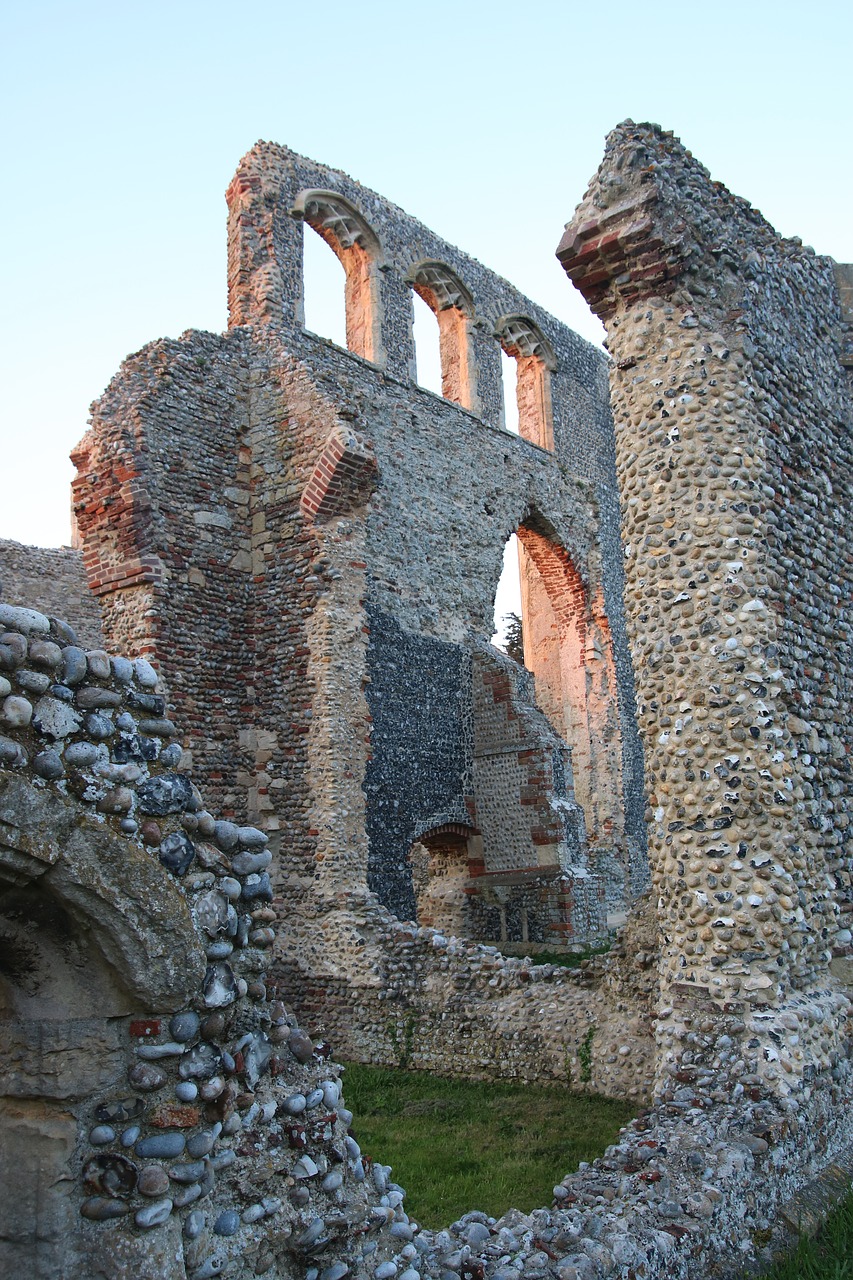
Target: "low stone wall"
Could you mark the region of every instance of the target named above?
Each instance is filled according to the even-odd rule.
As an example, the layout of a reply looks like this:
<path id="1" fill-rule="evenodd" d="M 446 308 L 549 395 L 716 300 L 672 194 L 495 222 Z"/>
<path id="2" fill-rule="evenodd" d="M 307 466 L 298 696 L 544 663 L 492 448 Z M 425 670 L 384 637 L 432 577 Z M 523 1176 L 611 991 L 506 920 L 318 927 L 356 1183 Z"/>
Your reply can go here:
<path id="1" fill-rule="evenodd" d="M 632 916 L 630 945 L 619 943 L 604 964 L 597 960 L 577 970 L 501 955 L 495 947 L 455 939 L 396 920 L 372 898 L 330 904 L 325 911 L 302 907 L 290 916 L 290 946 L 276 958 L 276 985 L 289 995 L 303 1020 L 329 1037 L 344 1057 L 389 1065 L 401 1065 L 471 1078 L 557 1081 L 571 1088 L 636 1099 L 639 1106 L 650 1099 L 654 1065 L 652 998 L 657 952 L 653 918 L 647 909 Z"/>
<path id="2" fill-rule="evenodd" d="M 0 538 L 0 598 L 14 605 L 24 605 L 61 618 L 73 617 L 80 642 L 88 647 L 97 648 L 103 644 L 100 607 L 89 589 L 81 552 L 71 547 L 50 548 L 27 546 L 14 541 Z"/>
<path id="3" fill-rule="evenodd" d="M 765 1270 L 780 1249 L 792 1247 L 800 1223 L 815 1225 L 814 1203 L 828 1208 L 853 1173 L 853 1151 L 844 1118 L 851 1097 L 849 1063 L 837 1064 L 834 1081 L 824 1080 L 804 1106 L 785 1109 L 768 1100 L 711 1101 L 699 1081 L 685 1082 L 675 1098 L 629 1124 L 602 1157 L 556 1184 L 552 1205 L 524 1214 L 511 1210 L 498 1220 L 470 1212 L 445 1232 L 419 1234 L 421 1275 L 434 1276 L 448 1270 L 470 1276 L 482 1273 L 492 1280 L 515 1280 L 521 1274 L 541 1280 L 628 1280 L 635 1276 L 650 1280 L 727 1280 Z"/>

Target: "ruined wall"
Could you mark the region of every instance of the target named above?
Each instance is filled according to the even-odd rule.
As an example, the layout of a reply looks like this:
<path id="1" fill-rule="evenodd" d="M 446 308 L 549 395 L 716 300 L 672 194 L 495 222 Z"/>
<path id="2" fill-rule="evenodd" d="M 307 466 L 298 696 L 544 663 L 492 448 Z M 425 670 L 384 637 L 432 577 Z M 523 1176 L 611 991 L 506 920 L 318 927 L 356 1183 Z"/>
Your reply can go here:
<path id="1" fill-rule="evenodd" d="M 572 1088 L 648 1102 L 654 1069 L 653 1009 L 656 949 L 653 916 L 641 909 L 637 929 L 647 944 L 628 955 L 617 949 L 610 967 L 575 970 L 501 955 L 496 947 L 451 937 L 395 919 L 372 899 L 327 906 L 312 916 L 306 909 L 305 925 L 279 955 L 275 979 L 304 1024 L 323 1032 L 346 1058 L 483 1079 L 549 1080 Z"/>
<path id="2" fill-rule="evenodd" d="M 614 952 L 572 975 L 396 921 L 366 890 L 364 775 L 368 759 L 369 519 L 380 450 L 350 423 L 381 383 L 375 369 L 322 343 L 329 400 L 300 361 L 263 341 L 240 368 L 259 445 L 241 454 L 249 542 L 234 553 L 228 521 L 209 523 L 206 627 L 226 616 L 218 570 L 245 549 L 247 648 L 263 637 L 233 732 L 241 769 L 210 780 L 244 792 L 273 834 L 212 818 L 184 768 L 207 772 L 196 721 L 192 755 L 180 751 L 155 668 L 79 647 L 68 625 L 0 605 L 0 904 L 4 934 L 2 1100 L 4 1127 L 2 1245 L 9 1268 L 52 1276 L 304 1274 L 434 1280 L 456 1270 L 497 1279 L 586 1280 L 626 1273 L 662 1280 L 729 1275 L 759 1261 L 810 1213 L 814 1197 L 796 1198 L 815 1176 L 848 1185 L 851 1104 L 849 1000 L 825 974 L 833 934 L 832 895 L 845 896 L 843 731 L 849 723 L 837 647 L 845 643 L 843 522 L 829 538 L 813 520 L 822 493 L 847 501 L 849 340 L 827 266 L 773 233 L 655 127 L 625 125 L 612 136 L 605 161 L 561 253 L 612 327 L 618 451 L 628 537 L 629 596 L 648 768 L 655 895 L 635 909 Z M 369 1170 L 350 1134 L 337 1074 L 298 1026 L 282 997 L 362 1056 L 488 1075 L 545 1076 L 641 1098 L 650 1083 L 657 1023 L 657 1100 L 599 1160 L 556 1183 L 552 1206 L 494 1221 L 474 1212 L 437 1234 L 410 1223 L 384 1165 Z M 158 344 L 131 362 L 127 404 L 87 442 L 79 501 L 91 490 L 90 572 L 103 571 L 111 625 L 155 649 L 169 581 L 188 584 L 202 553 L 166 538 L 169 487 L 143 465 L 166 400 L 201 396 L 193 371 L 219 341 L 200 334 L 178 343 L 155 384 Z M 249 165 L 236 182 L 267 196 L 231 226 L 235 318 L 274 317 L 283 290 L 275 260 L 250 261 L 277 201 Z M 389 329 L 365 324 L 356 302 L 385 286 L 354 251 L 348 305 L 360 351 L 376 358 Z M 202 660 L 181 651 L 169 678 L 169 699 L 191 698 Z M 365 368 L 365 383 L 338 415 L 338 375 Z M 260 682 L 273 710 L 272 728 L 247 710 Z M 397 623 L 440 640 L 427 615 L 414 627 L 414 594 Z M 108 507 L 127 514 L 128 543 L 111 541 Z M 798 579 L 795 635 L 779 564 Z M 179 472 L 179 416 L 161 456 Z M 815 530 L 814 566 L 793 533 L 798 523 Z M 451 390 L 471 393 L 472 366 L 455 364 Z M 801 414 L 796 424 L 774 387 L 786 382 Z M 203 468 L 202 432 L 193 437 L 193 484 Z M 211 631 L 226 663 L 232 633 Z M 805 337 L 782 345 L 791 316 Z M 393 603 L 393 575 L 373 595 Z M 819 464 L 806 470 L 801 431 Z M 205 699 L 217 708 L 211 663 Z M 163 556 L 144 543 L 155 526 Z M 296 674 L 268 662 L 288 654 Z M 254 596 L 255 578 L 278 586 Z M 287 929 L 271 937 L 287 903 Z"/>
<path id="3" fill-rule="evenodd" d="M 52 548 L 32 547 L 0 538 L 0 596 L 10 603 L 30 606 L 57 617 L 75 616 L 78 620 L 76 630 L 83 644 L 93 649 L 102 643 L 100 607 L 89 591 L 81 553 L 72 547 Z"/>
<path id="4" fill-rule="evenodd" d="M 80 648 L 70 627 L 31 610 L 0 605 L 0 715 L 0 928 L 2 932 L 0 1098 L 4 1129 L 0 1258 L 5 1269 L 44 1277 L 156 1275 L 164 1280 L 306 1274 L 436 1280 L 461 1264 L 495 1277 L 522 1272 L 549 1280 L 602 1277 L 627 1266 L 656 1280 L 721 1274 L 756 1255 L 756 1240 L 773 1239 L 779 1208 L 794 1222 L 801 1207 L 787 1198 L 830 1157 L 842 1157 L 838 1120 L 849 1111 L 849 1064 L 836 1060 L 798 1114 L 760 1097 L 714 1095 L 703 1072 L 682 1070 L 680 1094 L 634 1122 L 594 1165 L 557 1181 L 551 1207 L 494 1219 L 473 1211 L 441 1232 L 424 1230 L 409 1218 L 389 1167 L 363 1159 L 326 1045 L 302 1031 L 265 972 L 274 930 L 264 833 L 212 817 L 179 761 L 171 724 L 149 724 L 138 701 L 163 697 L 152 666 Z M 655 977 L 655 916 L 638 910 L 620 947 L 577 974 L 516 960 L 400 924 L 366 900 L 359 941 L 381 961 L 367 1016 L 377 1019 L 369 1047 L 378 1059 L 446 1068 L 448 1054 L 460 1054 L 472 1077 L 500 1069 L 526 1079 L 539 1054 L 552 1075 L 580 1087 L 619 1087 L 639 1098 L 652 1053 L 647 1030 Z M 293 994 L 310 1001 L 312 983 L 335 982 L 322 941 L 313 956 L 295 939 Z M 343 1001 L 339 1017 L 344 1038 L 360 1034 Z M 29 677 L 40 672 L 54 683 L 38 691 Z M 316 920 L 327 944 L 337 922 Z"/>
<path id="5" fill-rule="evenodd" d="M 201 774 L 217 806 L 225 813 L 245 815 L 245 798 L 236 792 L 235 769 L 240 763 L 239 718 L 251 696 L 251 650 L 248 602 L 251 562 L 246 516 L 247 459 L 241 453 L 244 371 L 237 341 L 189 332 L 180 341 L 157 341 L 131 357 L 95 406 L 92 426 L 72 454 L 78 473 L 71 490 L 89 586 L 102 607 L 105 635 L 113 648 L 151 657 L 161 669 L 169 665 L 169 697 L 189 733 L 189 747 L 203 759 Z"/>
<path id="6" fill-rule="evenodd" d="M 621 554 L 613 535 L 615 492 L 602 356 L 495 276 L 344 175 L 265 143 L 246 156 L 229 191 L 229 281 L 232 328 L 225 338 L 188 333 L 177 343 L 156 343 L 130 359 L 95 409 L 92 428 L 78 450 L 75 503 L 90 583 L 102 600 L 110 643 L 131 643 L 157 661 L 209 793 L 223 811 L 258 823 L 273 836 L 283 884 L 329 895 L 365 880 L 401 916 L 415 914 L 408 850 L 419 834 L 443 821 L 471 822 L 470 651 L 492 629 L 491 612 L 504 542 L 525 521 L 575 566 L 580 613 L 613 615 L 611 670 L 621 673 L 608 694 L 610 711 L 585 731 L 595 747 L 584 752 L 585 792 L 601 809 L 589 834 L 620 880 L 642 880 L 639 757 L 621 610 Z M 302 329 L 302 221 L 311 222 L 346 265 L 350 352 Z M 500 377 L 501 344 L 547 385 L 547 447 L 504 430 Z M 434 305 L 446 360 L 446 399 L 413 383 L 412 290 Z M 575 657 L 581 667 L 595 650 L 582 644 Z"/>
<path id="7" fill-rule="evenodd" d="M 537 517 L 575 562 L 591 594 L 603 588 L 614 619 L 616 660 L 621 672 L 619 704 L 625 727 L 617 751 L 617 778 L 610 795 L 616 828 L 605 834 L 625 855 L 625 810 L 633 846 L 643 852 L 639 751 L 632 723 L 631 682 L 621 614 L 621 561 L 604 364 L 596 352 L 501 279 L 344 174 L 314 164 L 270 144 L 259 144 L 243 161 L 229 193 L 231 215 L 230 300 L 232 319 L 280 332 L 287 347 L 301 356 L 343 415 L 370 438 L 381 479 L 368 507 L 365 550 L 372 644 L 381 645 L 384 614 L 409 633 L 459 643 L 469 633 L 487 637 L 503 543 L 522 521 Z M 371 323 L 379 336 L 370 356 L 383 375 L 302 329 L 301 238 L 314 232 L 294 221 L 294 211 L 326 237 L 353 278 L 345 242 L 354 237 L 379 268 L 371 299 Z M 513 342 L 506 338 L 507 317 L 525 317 L 536 351 L 548 351 L 552 450 L 504 432 L 499 347 L 518 353 L 522 326 L 513 320 Z M 449 381 L 443 400 L 413 384 L 412 287 L 437 303 L 437 322 L 453 312 L 462 328 L 468 390 Z M 401 665 L 400 697 L 405 699 L 410 673 Z M 432 285 L 421 287 L 423 263 Z M 324 203 L 309 196 L 325 189 Z"/>
<path id="8" fill-rule="evenodd" d="M 695 1058 L 720 1071 L 734 1053 L 742 1057 L 741 1079 L 795 1092 L 826 1063 L 843 1035 L 837 994 L 827 972 L 832 946 L 850 937 L 837 931 L 836 902 L 847 915 L 850 856 L 844 798 L 850 791 L 850 521 L 851 405 L 840 360 L 841 314 L 831 265 L 794 241 L 781 240 L 756 211 L 718 185 L 676 140 L 656 127 L 626 123 L 609 136 L 605 159 L 558 250 L 566 270 L 607 324 L 626 559 L 628 616 L 646 761 L 653 876 L 660 899 L 662 942 L 661 1070 L 673 1071 Z M 725 1020 L 711 1027 L 712 1009 L 727 1011 Z"/>

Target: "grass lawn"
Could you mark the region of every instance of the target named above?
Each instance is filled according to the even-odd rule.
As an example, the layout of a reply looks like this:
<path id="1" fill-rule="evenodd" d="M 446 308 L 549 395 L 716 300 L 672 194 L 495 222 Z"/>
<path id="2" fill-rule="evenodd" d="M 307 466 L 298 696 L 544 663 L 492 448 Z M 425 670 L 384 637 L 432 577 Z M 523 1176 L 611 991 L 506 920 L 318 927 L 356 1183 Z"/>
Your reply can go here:
<path id="1" fill-rule="evenodd" d="M 836 1208 L 814 1240 L 806 1238 L 800 1240 L 796 1250 L 787 1258 L 777 1263 L 765 1276 L 765 1280 L 853 1280 L 853 1193 Z"/>
<path id="2" fill-rule="evenodd" d="M 501 1082 L 473 1082 L 423 1073 L 348 1063 L 343 1081 L 346 1104 L 354 1113 L 353 1133 L 365 1154 L 393 1168 L 393 1179 L 406 1189 L 406 1211 L 423 1226 L 436 1228 L 448 1225 L 466 1211 L 477 1209 L 497 1217 L 512 1207 L 525 1211 L 551 1203 L 553 1186 L 580 1162 L 599 1156 L 637 1109 L 634 1103 L 576 1094 L 559 1087 Z"/>

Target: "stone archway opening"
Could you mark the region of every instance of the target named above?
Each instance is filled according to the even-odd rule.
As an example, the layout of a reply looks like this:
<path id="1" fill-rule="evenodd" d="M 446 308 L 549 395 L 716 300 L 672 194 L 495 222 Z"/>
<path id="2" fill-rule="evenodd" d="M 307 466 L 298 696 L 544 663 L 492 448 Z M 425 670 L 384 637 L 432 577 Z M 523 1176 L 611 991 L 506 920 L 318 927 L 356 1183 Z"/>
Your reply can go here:
<path id="1" fill-rule="evenodd" d="M 175 1011 L 194 997 L 205 971 L 205 958 L 184 895 L 158 861 L 102 824 L 80 814 L 78 807 L 64 798 L 0 771 L 0 1112 L 0 1275 L 24 1272 L 40 1279 L 79 1272 L 69 1252 L 80 1240 L 73 1165 L 82 1108 L 126 1081 L 128 1014 Z"/>
<path id="2" fill-rule="evenodd" d="M 427 261 L 419 264 L 410 274 L 410 282 L 413 293 L 423 301 L 434 315 L 438 325 L 439 355 L 441 370 L 441 396 L 477 414 L 480 409 L 476 371 L 470 333 L 474 317 L 473 301 L 466 287 L 449 267 L 439 262 Z"/>
<path id="3" fill-rule="evenodd" d="M 501 346 L 504 389 L 504 425 L 515 434 L 550 451 L 554 449 L 553 418 L 551 395 L 551 373 L 556 367 L 556 361 L 550 345 L 533 322 L 521 316 L 506 316 L 497 324 L 496 335 Z"/>
<path id="4" fill-rule="evenodd" d="M 378 364 L 384 364 L 385 355 L 382 343 L 379 270 L 383 260 L 382 249 L 376 234 L 358 209 L 336 191 L 307 190 L 299 193 L 291 213 L 305 222 L 331 250 L 343 270 L 343 282 L 336 275 L 331 277 L 336 283 L 343 283 L 344 315 L 338 313 L 335 331 L 325 336 L 365 359 Z M 329 298 L 337 293 L 335 285 L 329 285 L 328 271 L 323 275 L 317 315 L 325 315 L 329 306 Z M 309 237 L 303 241 L 303 312 L 305 307 L 305 268 L 312 264 L 312 271 L 317 269 L 316 261 L 307 257 L 315 247 Z"/>

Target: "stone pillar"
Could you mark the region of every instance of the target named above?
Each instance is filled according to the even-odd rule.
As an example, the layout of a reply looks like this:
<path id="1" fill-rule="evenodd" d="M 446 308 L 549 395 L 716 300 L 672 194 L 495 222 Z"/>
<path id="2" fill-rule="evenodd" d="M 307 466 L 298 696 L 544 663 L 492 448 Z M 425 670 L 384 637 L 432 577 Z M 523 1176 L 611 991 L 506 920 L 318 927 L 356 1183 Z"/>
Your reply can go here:
<path id="1" fill-rule="evenodd" d="M 721 1095 L 741 1083 L 786 1095 L 831 1061 L 838 1048 L 841 1000 L 828 975 L 837 911 L 832 869 L 850 863 L 837 796 L 848 780 L 850 635 L 839 606 L 849 525 L 832 512 L 850 478 L 850 405 L 834 343 L 839 314 L 830 265 L 796 242 L 782 241 L 757 212 L 719 186 L 670 133 L 628 121 L 610 134 L 604 159 L 559 247 L 557 257 L 607 327 L 627 584 L 626 607 L 645 757 L 650 855 L 661 929 L 661 1005 L 658 1024 L 660 1089 L 692 1079 L 691 1064 L 717 1073 Z"/>

